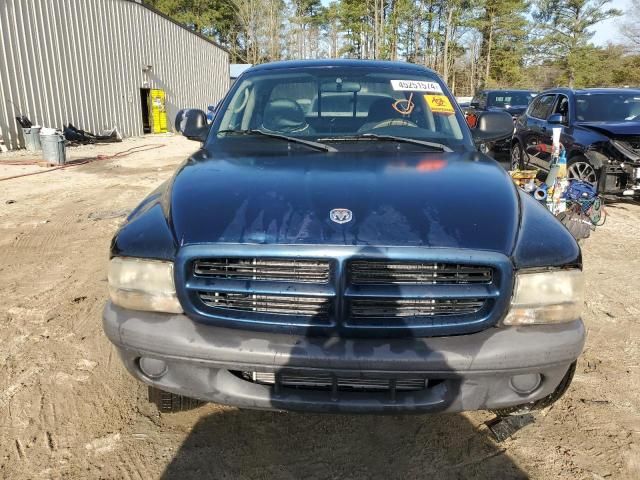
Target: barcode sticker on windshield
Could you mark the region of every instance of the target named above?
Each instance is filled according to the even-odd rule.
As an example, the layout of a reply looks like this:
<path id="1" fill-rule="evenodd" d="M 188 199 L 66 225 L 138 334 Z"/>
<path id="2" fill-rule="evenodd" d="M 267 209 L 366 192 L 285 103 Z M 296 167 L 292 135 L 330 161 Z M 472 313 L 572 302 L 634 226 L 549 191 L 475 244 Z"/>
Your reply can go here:
<path id="1" fill-rule="evenodd" d="M 394 91 L 415 91 L 422 92 L 443 93 L 442 88 L 439 83 L 435 82 L 420 81 L 414 80 L 390 80 L 390 82 Z"/>

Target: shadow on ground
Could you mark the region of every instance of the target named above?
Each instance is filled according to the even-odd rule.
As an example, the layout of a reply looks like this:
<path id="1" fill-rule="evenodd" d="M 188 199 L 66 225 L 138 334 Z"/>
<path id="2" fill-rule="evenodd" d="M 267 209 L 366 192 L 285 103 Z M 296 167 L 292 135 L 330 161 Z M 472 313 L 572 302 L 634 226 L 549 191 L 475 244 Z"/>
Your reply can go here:
<path id="1" fill-rule="evenodd" d="M 298 479 L 423 478 L 453 479 L 464 478 L 527 478 L 526 474 L 516 466 L 500 446 L 492 441 L 485 430 L 477 431 L 464 415 L 384 416 L 324 415 L 310 415 L 242 410 L 224 410 L 200 419 L 167 467 L 161 478 L 165 480 L 215 478 L 235 479 L 256 478 Z"/>

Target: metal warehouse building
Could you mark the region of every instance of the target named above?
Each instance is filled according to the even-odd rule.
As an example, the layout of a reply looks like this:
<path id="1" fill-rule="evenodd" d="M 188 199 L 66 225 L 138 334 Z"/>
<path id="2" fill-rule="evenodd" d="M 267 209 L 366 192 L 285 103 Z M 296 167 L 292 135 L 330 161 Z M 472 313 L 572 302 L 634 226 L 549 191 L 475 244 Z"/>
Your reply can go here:
<path id="1" fill-rule="evenodd" d="M 68 123 L 94 133 L 115 127 L 125 136 L 135 136 L 172 130 L 173 119 L 179 109 L 189 107 L 205 108 L 217 102 L 228 89 L 230 78 L 228 52 L 205 37 L 198 35 L 147 6 L 140 0 L 0 0 L 0 132 L 6 146 L 11 149 L 22 147 L 23 139 L 15 117 L 24 114 L 35 124 L 59 128 Z"/>

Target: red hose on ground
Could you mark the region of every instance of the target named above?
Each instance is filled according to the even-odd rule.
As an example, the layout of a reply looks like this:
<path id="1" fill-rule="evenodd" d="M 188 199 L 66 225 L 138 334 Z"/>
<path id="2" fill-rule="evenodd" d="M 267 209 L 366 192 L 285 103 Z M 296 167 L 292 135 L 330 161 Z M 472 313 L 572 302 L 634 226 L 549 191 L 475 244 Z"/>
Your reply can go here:
<path id="1" fill-rule="evenodd" d="M 106 160 L 118 158 L 123 158 L 133 154 L 165 147 L 167 145 L 165 144 L 154 145 L 148 144 L 130 148 L 130 149 L 119 152 L 112 155 L 102 155 L 100 154 L 94 157 L 90 157 L 78 159 L 64 165 L 57 166 L 49 169 L 0 178 L 0 181 L 2 181 L 40 174 L 48 173 L 57 170 L 83 165 L 99 160 Z M 39 162 L 31 161 L 25 162 L 0 162 L 0 165 L 15 165 L 20 166 L 37 165 Z"/>

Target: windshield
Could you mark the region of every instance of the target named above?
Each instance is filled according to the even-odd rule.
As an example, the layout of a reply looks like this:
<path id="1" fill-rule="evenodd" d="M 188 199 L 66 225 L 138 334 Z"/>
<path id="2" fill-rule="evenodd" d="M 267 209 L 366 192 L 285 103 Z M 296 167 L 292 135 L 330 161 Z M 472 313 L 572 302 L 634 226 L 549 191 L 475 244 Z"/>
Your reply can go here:
<path id="1" fill-rule="evenodd" d="M 219 112 L 215 138 L 242 141 L 239 132 L 252 133 L 257 131 L 322 142 L 340 149 L 347 143 L 392 142 L 400 138 L 431 142 L 451 148 L 468 148 L 470 142 L 461 125 L 462 120 L 436 75 L 407 73 L 401 70 L 395 71 L 356 67 L 348 68 L 302 68 L 257 72 L 242 79 L 232 93 L 223 111 Z M 412 142 L 413 148 L 419 148 L 419 142 Z"/>
<path id="2" fill-rule="evenodd" d="M 576 96 L 576 119 L 579 121 L 592 122 L 613 122 L 636 121 L 640 121 L 640 92 L 618 93 L 597 93 L 581 94 Z"/>
<path id="3" fill-rule="evenodd" d="M 505 108 L 513 106 L 528 106 L 535 95 L 529 92 L 494 92 L 489 94 L 488 105 L 492 107 L 496 107 Z"/>

